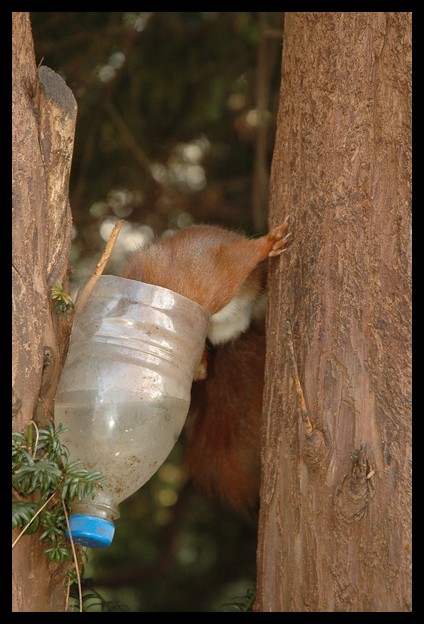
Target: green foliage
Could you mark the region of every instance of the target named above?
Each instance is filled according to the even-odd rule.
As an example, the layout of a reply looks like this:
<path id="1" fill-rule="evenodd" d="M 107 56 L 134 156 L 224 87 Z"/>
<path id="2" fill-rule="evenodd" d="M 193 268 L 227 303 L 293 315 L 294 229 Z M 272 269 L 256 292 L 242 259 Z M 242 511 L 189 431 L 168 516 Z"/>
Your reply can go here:
<path id="1" fill-rule="evenodd" d="M 16 431 L 12 432 L 12 485 L 20 500 L 12 502 L 12 528 L 20 528 L 28 534 L 34 533 L 41 528 L 39 539 L 46 542 L 45 555 L 57 563 L 71 560 L 70 545 L 66 537 L 66 519 L 63 504 L 68 511 L 74 497 L 80 498 L 93 496 L 104 477 L 98 472 L 90 472 L 81 466 L 81 461 L 68 462 L 68 453 L 59 436 L 66 430 L 60 425 L 56 428 L 52 422 L 48 422 L 44 427 L 37 428 L 34 423 L 30 423 L 25 434 Z M 21 500 L 37 494 L 38 502 Z"/>
<path id="2" fill-rule="evenodd" d="M 255 601 L 256 596 L 256 592 L 254 588 L 247 588 L 246 595 L 235 598 L 234 601 L 225 605 L 227 607 L 227 611 L 232 612 L 253 612 L 253 605 Z"/>
<path id="3" fill-rule="evenodd" d="M 114 600 L 108 600 L 101 594 L 92 588 L 85 587 L 83 594 L 83 612 L 126 612 L 130 611 L 129 607 L 122 602 Z M 69 612 L 79 611 L 79 599 L 76 584 L 71 585 Z"/>
<path id="4" fill-rule="evenodd" d="M 91 586 L 91 581 L 85 577 L 85 568 L 83 564 L 82 568 L 81 579 L 82 612 L 126 612 L 131 610 L 125 603 L 115 600 L 109 600 Z M 79 581 L 75 567 L 67 573 L 67 579 L 69 579 L 69 585 L 70 589 L 69 593 L 68 612 L 81 612 L 79 585 Z"/>
<path id="5" fill-rule="evenodd" d="M 63 286 L 60 280 L 56 280 L 55 284 L 51 290 L 51 298 L 55 301 L 56 307 L 56 313 L 59 314 L 59 313 L 66 314 L 68 313 L 70 309 L 74 309 L 75 305 L 70 296 L 70 295 L 63 290 Z"/>
<path id="6" fill-rule="evenodd" d="M 34 517 L 39 508 L 39 504 L 29 502 L 17 501 L 12 503 L 12 529 L 22 527 L 29 524 L 28 528 L 25 530 L 29 534 L 34 533 L 39 528 L 40 516 Z"/>

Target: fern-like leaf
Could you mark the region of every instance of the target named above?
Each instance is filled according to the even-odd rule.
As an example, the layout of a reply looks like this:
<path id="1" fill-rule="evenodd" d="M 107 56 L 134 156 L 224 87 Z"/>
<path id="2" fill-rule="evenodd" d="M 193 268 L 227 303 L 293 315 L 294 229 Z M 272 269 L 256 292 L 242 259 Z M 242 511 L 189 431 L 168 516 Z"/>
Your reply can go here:
<path id="1" fill-rule="evenodd" d="M 42 496 L 58 488 L 62 475 L 61 471 L 55 462 L 48 460 L 41 460 L 30 465 L 24 465 L 16 471 L 12 477 L 12 485 L 24 496 L 28 496 L 38 488 Z"/>
<path id="2" fill-rule="evenodd" d="M 71 560 L 71 554 L 68 541 L 64 539 L 58 539 L 60 540 L 52 539 L 52 546 L 44 551 L 45 555 L 54 562 L 59 563 Z"/>
<path id="3" fill-rule="evenodd" d="M 39 508 L 39 504 L 30 502 L 21 501 L 12 502 L 12 529 L 26 526 L 32 519 Z M 25 532 L 29 534 L 34 533 L 38 529 L 40 521 L 39 515 L 32 522 Z"/>

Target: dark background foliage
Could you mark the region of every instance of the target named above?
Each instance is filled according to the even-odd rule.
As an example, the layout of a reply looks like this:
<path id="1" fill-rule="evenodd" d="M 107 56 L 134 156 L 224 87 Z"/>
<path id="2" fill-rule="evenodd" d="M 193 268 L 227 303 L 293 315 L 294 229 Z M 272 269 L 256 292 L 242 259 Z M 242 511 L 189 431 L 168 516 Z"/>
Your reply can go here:
<path id="1" fill-rule="evenodd" d="M 267 180 L 272 154 L 279 83 L 283 13 L 239 12 L 35 12 L 31 14 L 37 62 L 45 64 L 62 75 L 78 101 L 78 116 L 70 194 L 74 225 L 72 256 L 74 286 L 94 269 L 116 219 L 126 219 L 105 273 L 116 274 L 131 251 L 145 244 L 169 229 L 177 229 L 194 222 L 217 223 L 255 235 L 266 230 L 267 208 Z M 88 553 L 85 569 L 92 585 L 110 599 L 125 603 L 134 611 L 226 611 L 255 584 L 256 518 L 241 518 L 206 499 L 190 485 L 182 460 L 183 448 L 180 442 L 160 470 L 142 489 L 122 504 L 113 545 L 106 551 Z"/>

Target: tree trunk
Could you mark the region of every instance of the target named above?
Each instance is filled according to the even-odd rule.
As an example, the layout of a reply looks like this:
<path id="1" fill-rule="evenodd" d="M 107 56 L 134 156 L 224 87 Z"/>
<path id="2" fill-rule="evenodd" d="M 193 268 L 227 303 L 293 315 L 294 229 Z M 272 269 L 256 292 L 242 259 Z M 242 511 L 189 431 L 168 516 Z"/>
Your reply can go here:
<path id="1" fill-rule="evenodd" d="M 411 133 L 411 14 L 374 12 L 285 13 L 282 79 L 277 133 L 271 175 L 270 225 L 274 226 L 290 213 L 293 244 L 276 267 L 271 264 L 263 440 L 263 474 L 259 533 L 257 611 L 345 611 L 398 612 L 411 610 Z"/>
<path id="2" fill-rule="evenodd" d="M 12 23 L 12 140 L 13 228 L 12 259 L 13 333 L 12 396 L 13 428 L 23 432 L 31 419 L 39 422 L 52 417 L 53 399 L 63 362 L 64 353 L 70 330 L 70 320 L 54 313 L 51 298 L 51 289 L 57 280 L 66 281 L 72 224 L 68 196 L 68 189 L 76 116 L 76 101 L 61 77 L 46 67 L 41 67 L 37 73 L 29 16 L 28 12 L 14 12 Z M 36 534 L 22 537 L 13 550 L 13 571 L 12 575 L 13 611 L 36 612 L 63 611 L 65 602 L 65 588 L 64 577 L 68 567 L 53 564 L 44 554 L 44 546 Z"/>

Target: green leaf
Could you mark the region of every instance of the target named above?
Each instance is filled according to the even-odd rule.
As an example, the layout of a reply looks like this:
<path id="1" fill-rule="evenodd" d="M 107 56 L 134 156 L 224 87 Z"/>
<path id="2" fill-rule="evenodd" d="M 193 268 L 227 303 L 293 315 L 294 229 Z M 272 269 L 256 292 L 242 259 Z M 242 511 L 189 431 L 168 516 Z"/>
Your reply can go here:
<path id="1" fill-rule="evenodd" d="M 12 470 L 14 471 L 18 469 L 22 463 L 27 464 L 33 464 L 34 460 L 29 452 L 30 446 L 25 435 L 19 432 L 12 432 Z"/>
<path id="2" fill-rule="evenodd" d="M 60 538 L 65 540 L 65 532 L 66 520 L 61 503 L 50 509 L 45 509 L 41 515 L 41 526 L 45 529 L 40 536 L 40 540 L 48 538 L 52 541 Z"/>
<path id="3" fill-rule="evenodd" d="M 62 498 L 71 502 L 76 495 L 80 501 L 84 497 L 92 496 L 95 494 L 96 488 L 104 479 L 103 475 L 99 472 L 90 472 L 81 466 L 81 461 L 72 461 L 66 468 L 64 482 L 62 488 Z"/>
<path id="4" fill-rule="evenodd" d="M 51 290 L 51 298 L 55 301 L 56 305 L 56 313 L 67 313 L 70 309 L 74 309 L 75 305 L 70 295 L 63 290 L 63 286 L 60 280 L 57 280 L 54 286 Z"/>
<path id="5" fill-rule="evenodd" d="M 70 551 L 69 542 L 63 540 L 53 541 L 52 547 L 45 549 L 44 553 L 48 558 L 57 563 L 61 563 L 65 561 L 70 561 L 72 557 Z"/>
<path id="6" fill-rule="evenodd" d="M 60 424 L 55 428 L 54 422 L 48 422 L 45 428 L 40 428 L 39 432 L 38 449 L 41 456 L 47 454 L 49 459 L 58 463 L 58 464 L 62 464 L 63 460 L 67 461 L 68 451 L 61 441 L 60 436 L 66 429 Z"/>
<path id="7" fill-rule="evenodd" d="M 22 501 L 12 502 L 12 529 L 26 526 L 32 519 L 39 508 L 40 504 Z M 34 532 L 39 528 L 40 518 L 38 515 L 26 530 L 26 533 L 30 534 Z"/>
<path id="8" fill-rule="evenodd" d="M 31 465 L 24 465 L 16 471 L 12 478 L 12 484 L 17 490 L 22 492 L 26 497 L 37 489 L 39 489 L 42 496 L 58 488 L 62 477 L 61 471 L 57 464 L 49 460 L 41 460 Z"/>

